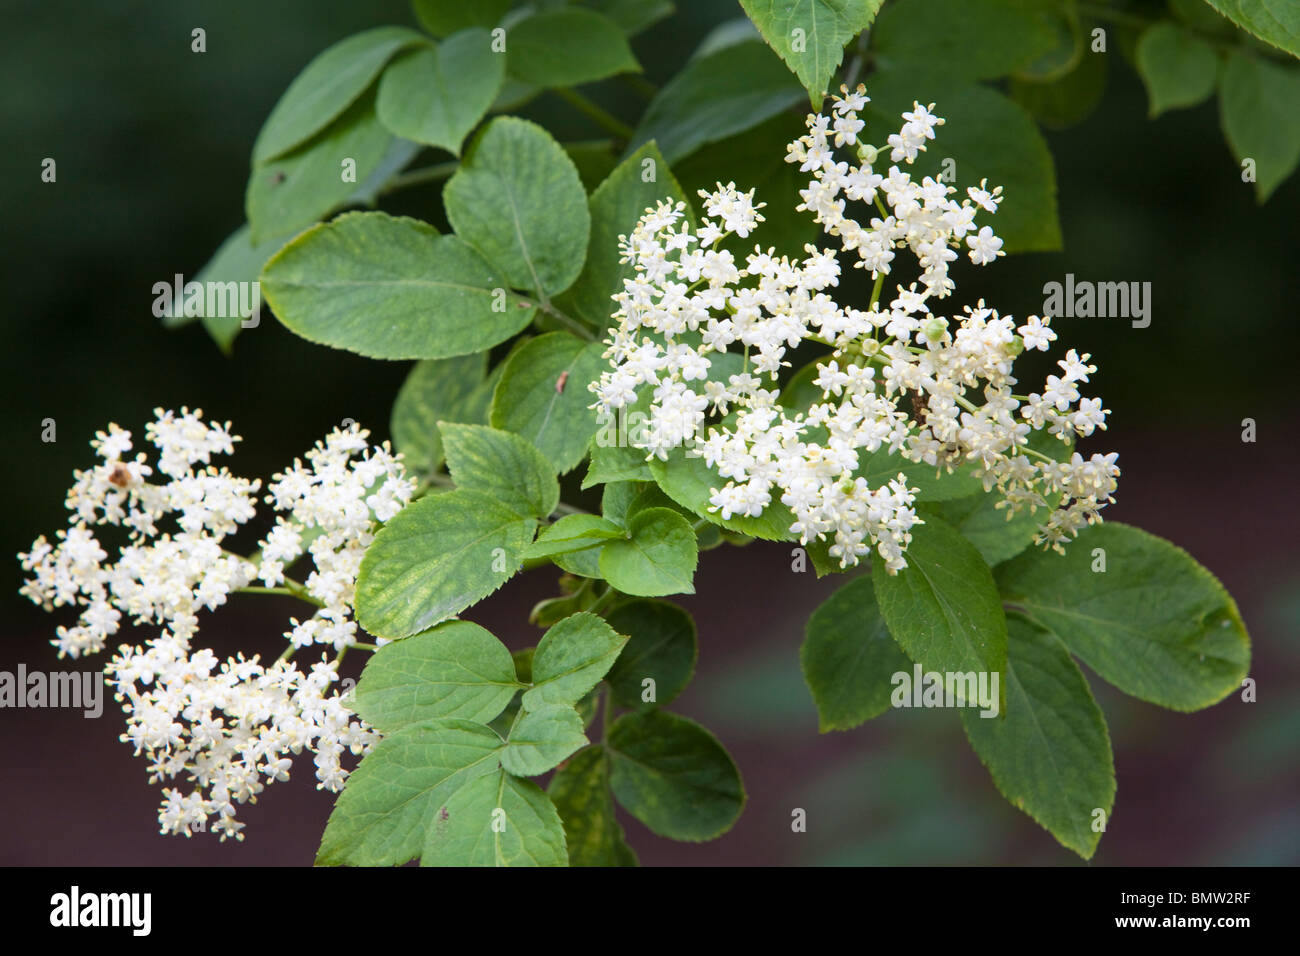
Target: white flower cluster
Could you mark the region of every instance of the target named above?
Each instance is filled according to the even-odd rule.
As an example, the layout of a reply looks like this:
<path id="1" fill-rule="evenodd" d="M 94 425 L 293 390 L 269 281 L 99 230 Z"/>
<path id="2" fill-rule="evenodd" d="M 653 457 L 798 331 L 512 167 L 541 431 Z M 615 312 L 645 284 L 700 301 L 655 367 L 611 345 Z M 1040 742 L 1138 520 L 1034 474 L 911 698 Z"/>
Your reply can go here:
<path id="1" fill-rule="evenodd" d="M 789 531 L 805 544 L 821 538 L 843 567 L 855 564 L 874 545 L 891 574 L 907 566 L 904 553 L 918 519 L 904 473 L 874 489 L 858 472 L 866 456 L 883 452 L 949 472 L 968 464 L 990 490 L 998 488 L 1010 513 L 1024 507 L 1053 509 L 1038 538 L 1057 549 L 1112 498 L 1119 472 L 1114 454 L 1062 462 L 1029 446 L 1029 432 L 1046 428 L 1060 439 L 1105 428 L 1106 409 L 1077 390 L 1095 368 L 1071 350 L 1041 394 L 1014 395 L 1013 361 L 1025 348 L 1046 350 L 1055 337 L 1046 317 L 1029 316 L 1021 325 L 980 303 L 955 317 L 936 315 L 930 305 L 955 289 L 948 268 L 963 247 L 978 266 L 1000 257 L 1002 240 L 974 221 L 979 211 L 997 212 L 1002 188 L 971 187 L 958 203 L 954 187 L 926 176 L 918 182 L 894 164 L 882 176 L 872 165 L 887 149 L 892 163 L 912 163 L 944 121 L 917 102 L 882 148 L 861 141 L 864 87 L 834 99 L 830 115 L 808 115 L 807 134 L 789 145 L 786 160 L 813 175 L 796 209 L 810 212 L 839 248 L 804 247 L 808 257 L 796 261 L 757 246 L 740 264 L 720 243 L 731 234 L 745 239 L 763 219 L 753 196 L 728 183 L 702 195 L 706 216 L 692 229 L 683 202 L 648 209 L 630 236 L 620 237 L 620 251 L 636 271 L 615 297 L 617 325 L 607 343 L 611 366 L 592 387 L 600 414 L 612 415 L 649 395 L 649 422 L 631 443 L 664 460 L 679 445 L 700 456 L 728 483 L 712 490 L 711 509 L 723 516 L 760 516 L 778 500 L 795 515 Z M 802 409 L 781 404 L 777 379 L 789 351 L 808 341 L 832 350 L 816 366 L 821 399 Z M 837 303 L 826 290 L 839 285 L 841 250 L 876 280 L 872 299 L 865 311 Z M 880 290 L 900 249 L 912 251 L 920 277 L 884 304 Z M 878 211 L 866 225 L 846 214 L 849 201 Z M 856 163 L 837 158 L 836 150 L 852 146 Z"/>
<path id="2" fill-rule="evenodd" d="M 357 641 L 352 606 L 361 556 L 378 526 L 408 503 L 416 486 L 386 445 L 368 448 L 367 432 L 354 426 L 334 432 L 270 483 L 265 501 L 280 512 L 255 561 L 227 552 L 223 541 L 253 518 L 260 484 L 211 465 L 212 456 L 231 453 L 238 438 L 225 426 L 204 422 L 201 411 L 156 411 L 144 434 L 158 453 L 153 467 L 143 451 L 130 458 L 132 434 L 112 423 L 91 442 L 102 462 L 76 474 L 67 499 L 71 525 L 51 543 L 42 535 L 19 560 L 30 575 L 20 591 L 48 609 L 71 605 L 83 608 L 77 626 L 58 628 L 53 642 L 62 658 L 100 651 L 127 618 L 138 625 L 161 624 L 163 633 L 142 647 L 124 643 L 104 670 L 127 714 L 127 732 L 121 737 L 149 760 L 151 783 L 185 776 L 194 786 L 189 794 L 167 787 L 160 813 L 162 832 L 188 834 L 214 817 L 213 830 L 242 839 L 234 805 L 255 799 L 268 782 L 287 779 L 291 754 L 313 751 L 320 788 L 338 791 L 348 775 L 339 762 L 343 752 L 364 753 L 376 734 L 326 690 L 338 679 L 337 661 L 324 657 L 305 674 L 286 659 L 296 649 L 320 643 L 340 652 Z M 241 656 L 220 662 L 209 648 L 192 649 L 200 609 L 213 610 L 259 579 L 264 588 L 280 588 L 319 606 L 305 623 L 292 618 L 287 654 L 269 667 Z M 113 562 L 91 527 L 118 527 L 125 540 Z M 310 554 L 314 568 L 302 585 L 285 578 L 285 569 L 304 554 Z"/>

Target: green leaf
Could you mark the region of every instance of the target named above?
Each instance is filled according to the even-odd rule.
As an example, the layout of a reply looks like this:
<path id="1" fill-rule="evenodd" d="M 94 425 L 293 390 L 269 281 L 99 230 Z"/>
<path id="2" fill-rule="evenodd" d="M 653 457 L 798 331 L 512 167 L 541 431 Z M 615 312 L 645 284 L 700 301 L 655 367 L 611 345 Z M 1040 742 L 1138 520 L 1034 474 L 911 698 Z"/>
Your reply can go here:
<path id="1" fill-rule="evenodd" d="M 1002 673 L 1006 667 L 1007 647 L 1005 614 L 991 572 L 976 549 L 953 528 L 935 517 L 928 517 L 926 523 L 912 528 L 912 540 L 904 554 L 909 566 L 895 575 L 887 574 L 879 554 L 873 554 L 872 577 L 879 609 L 892 635 L 909 657 L 928 671 L 944 673 Z"/>
<path id="2" fill-rule="evenodd" d="M 571 704 L 544 705 L 536 710 L 526 709 L 511 730 L 501 757 L 502 768 L 515 776 L 527 777 L 540 775 L 552 769 L 589 742 L 584 733 L 583 719 Z"/>
<path id="3" fill-rule="evenodd" d="M 804 677 L 817 707 L 820 732 L 851 729 L 889 709 L 893 673 L 910 670 L 911 663 L 894 641 L 879 610 L 870 576 L 860 576 L 849 581 L 815 610 L 809 619 L 800 653 L 800 661 Z"/>
<path id="4" fill-rule="evenodd" d="M 1054 251 L 1061 247 L 1054 168 L 1050 151 L 1032 119 L 1021 107 L 989 87 L 946 78 L 932 71 L 893 69 L 873 74 L 866 135 L 875 143 L 901 127 L 901 113 L 912 108 L 914 101 L 936 104 L 935 112 L 947 121 L 909 171 L 914 179 L 942 173 L 945 158 L 954 162 L 955 185 L 962 191 L 987 178 L 990 187 L 1002 185 L 1006 196 L 996 215 L 977 218 L 977 223 L 988 223 L 1003 240 L 1005 252 Z"/>
<path id="5" fill-rule="evenodd" d="M 1300 99 L 1300 71 L 1278 65 L 1235 50 L 1229 56 L 1221 77 L 1219 101 L 1221 124 L 1234 156 L 1241 163 L 1248 159 L 1253 160 L 1257 197 L 1260 203 L 1265 202 L 1276 188 L 1293 173 L 1300 160 L 1300 112 L 1295 108 Z"/>
<path id="6" fill-rule="evenodd" d="M 628 520 L 629 538 L 610 542 L 601 550 L 598 565 L 602 576 L 617 590 L 636 596 L 658 596 L 679 593 L 694 593 L 693 578 L 698 560 L 698 548 L 694 531 L 690 523 L 678 513 L 666 508 L 651 508 L 637 513 Z"/>
<path id="7" fill-rule="evenodd" d="M 667 162 L 674 164 L 708 142 L 725 139 L 801 102 L 805 93 L 773 52 L 763 43 L 753 41 L 734 44 L 692 61 L 664 86 L 648 106 L 629 147 L 629 152 L 654 139 Z"/>
<path id="8" fill-rule="evenodd" d="M 1036 514 L 1027 508 L 1013 515 L 1009 509 L 996 507 L 1004 498 L 995 490 L 927 506 L 923 513 L 936 515 L 950 525 L 975 546 L 983 559 L 991 567 L 1012 558 L 1028 547 L 1047 513 L 1041 509 Z"/>
<path id="9" fill-rule="evenodd" d="M 449 621 L 430 630 L 380 647 L 367 663 L 355 691 L 355 711 L 385 735 L 428 718 L 459 718 L 485 724 L 501 713 L 521 685 L 517 680 L 511 654 L 497 638 L 479 625 L 463 621 Z"/>
<path id="10" fill-rule="evenodd" d="M 620 444 L 607 444 L 602 440 L 606 435 L 606 428 L 602 427 L 593 438 L 589 446 L 590 461 L 582 486 L 584 490 L 597 484 L 626 482 L 653 481 L 653 473 L 643 450 Z"/>
<path id="11" fill-rule="evenodd" d="M 1249 669 L 1250 641 L 1234 601 L 1209 571 L 1177 546 L 1134 527 L 1110 522 L 1083 529 L 1063 554 L 1028 552 L 998 569 L 998 581 L 1006 600 L 1020 607 L 1036 623 L 1055 634 L 1096 673 L 1128 694 L 1175 710 L 1192 711 L 1212 705 L 1239 688 Z"/>
<path id="12" fill-rule="evenodd" d="M 640 483 L 631 481 L 611 482 L 602 490 L 601 510 L 606 518 L 626 528 L 629 508 L 639 496 L 643 487 Z"/>
<path id="13" fill-rule="evenodd" d="M 685 449 L 677 448 L 671 451 L 667 460 L 653 459 L 649 463 L 657 485 L 673 500 L 695 514 L 723 528 L 766 540 L 789 540 L 793 537 L 788 530 L 794 519 L 793 514 L 778 500 L 773 500 L 758 518 L 737 515 L 724 520 L 717 511 L 709 511 L 711 491 L 722 487 L 727 483 L 712 470 L 701 456 L 689 454 Z"/>
<path id="14" fill-rule="evenodd" d="M 699 842 L 716 838 L 732 826 L 743 808 L 745 795 L 738 768 L 718 740 L 703 727 L 683 717 L 656 710 L 629 712 L 618 719 L 609 732 L 607 744 L 611 759 L 611 787 L 618 802 L 657 835 L 681 841 Z"/>
<path id="15" fill-rule="evenodd" d="M 469 412 L 473 397 L 486 376 L 487 352 L 443 360 L 427 360 L 416 364 L 408 374 L 393 405 L 390 427 L 395 448 L 404 455 L 406 466 L 423 474 L 434 473 L 443 462 L 443 444 L 437 425 L 438 420 L 475 422 Z"/>
<path id="16" fill-rule="evenodd" d="M 967 737 L 1004 797 L 1053 834 L 1060 843 L 1086 859 L 1091 858 L 1102 835 L 1093 823 L 1109 821 L 1116 791 L 1112 751 L 1105 721 L 1083 676 L 1062 644 L 1053 636 L 1014 618 L 1008 621 L 1009 648 L 1006 675 L 1006 713 L 1000 718 L 969 707 L 960 710 Z"/>
<path id="17" fill-rule="evenodd" d="M 768 43 L 798 77 L 808 91 L 814 111 L 819 109 L 831 77 L 841 62 L 845 45 L 872 23 L 884 0 L 740 0 L 742 7 Z"/>
<path id="18" fill-rule="evenodd" d="M 1010 78 L 1008 90 L 1012 98 L 1045 127 L 1059 129 L 1075 125 L 1090 116 L 1100 104 L 1105 93 L 1107 76 L 1107 55 L 1084 51 L 1080 57 L 1077 66 L 1060 78 L 1047 82 L 1043 82 L 1015 77 Z"/>
<path id="19" fill-rule="evenodd" d="M 610 315 L 616 308 L 610 297 L 624 290 L 624 280 L 634 277 L 635 271 L 630 263 L 620 262 L 619 237 L 630 235 L 643 214 L 662 200 L 671 202 L 686 201 L 686 197 L 655 143 L 647 142 L 625 159 L 591 195 L 589 202 L 591 232 L 585 267 L 567 297 L 575 312 L 598 329 L 604 330 L 611 324 Z"/>
<path id="20" fill-rule="evenodd" d="M 1240 27 L 1263 41 L 1300 58 L 1300 7 L 1282 0 L 1205 0 L 1209 5 Z"/>
<path id="21" fill-rule="evenodd" d="M 537 521 L 520 515 L 493 497 L 474 491 L 459 489 L 446 493 L 426 496 L 407 506 L 380 529 L 362 560 L 357 584 L 356 603 L 358 623 L 369 633 L 394 640 L 426 629 L 458 613 L 495 591 L 519 569 L 523 552 L 532 539 Z"/>
<path id="22" fill-rule="evenodd" d="M 547 791 L 563 822 L 570 866 L 636 866 L 636 856 L 626 843 L 622 828 L 617 820 L 609 787 L 609 764 L 604 748 L 597 745 L 584 749 L 558 770 L 552 778 Z"/>
<path id="23" fill-rule="evenodd" d="M 173 312 L 162 319 L 165 327 L 175 327 L 200 317 L 206 330 L 224 353 L 230 354 L 233 342 L 242 327 L 241 302 L 238 287 L 232 288 L 227 283 L 255 283 L 264 264 L 292 235 L 281 235 L 254 246 L 251 242 L 249 225 L 244 224 L 224 241 L 209 261 L 191 280 L 207 288 L 207 283 L 221 283 L 225 307 L 214 310 L 225 314 L 207 314 L 207 295 L 195 311 L 187 310 L 184 302 L 173 303 Z M 254 305 L 260 305 L 260 299 L 253 299 Z"/>
<path id="24" fill-rule="evenodd" d="M 599 554 L 601 549 L 593 547 L 576 551 L 557 554 L 552 556 L 553 563 L 562 570 L 569 574 L 592 579 L 601 579 L 602 575 L 599 566 Z"/>
<path id="25" fill-rule="evenodd" d="M 432 227 L 413 219 L 392 217 L 380 212 L 350 213 L 305 232 L 273 257 L 262 273 L 262 290 L 281 322 L 303 338 L 379 359 L 442 358 L 479 352 L 507 339 L 529 324 L 534 310 L 504 293 L 506 281 L 471 247 L 455 236 L 439 236 Z"/>
<path id="26" fill-rule="evenodd" d="M 351 774 L 329 818 L 316 861 L 318 865 L 380 866 L 402 864 L 420 854 L 428 832 L 441 808 L 465 783 L 498 770 L 498 755 L 504 741 L 488 727 L 462 719 L 425 720 L 382 738 Z"/>
<path id="27" fill-rule="evenodd" d="M 607 540 L 625 537 L 625 531 L 614 523 L 596 515 L 567 515 L 541 531 L 537 539 L 525 552 L 525 559 L 542 558 L 581 550 L 601 545 Z"/>
<path id="28" fill-rule="evenodd" d="M 983 482 L 972 474 L 973 468 L 967 463 L 950 473 L 923 462 L 912 462 L 883 447 L 874 453 L 862 451 L 859 456 L 859 466 L 857 474 L 865 478 L 871 488 L 877 488 L 896 478 L 902 473 L 908 486 L 919 489 L 917 497 L 921 502 L 935 502 L 963 498 L 983 491 Z"/>
<path id="29" fill-rule="evenodd" d="M 872 30 L 872 43 L 884 68 L 918 65 L 964 79 L 987 79 L 1002 76 L 1027 66 L 1057 45 L 1058 39 L 1050 11 L 998 0 L 905 0 L 887 7 Z"/>
<path id="30" fill-rule="evenodd" d="M 575 704 L 605 676 L 627 641 L 624 636 L 616 632 L 600 617 L 586 611 L 569 616 L 550 628 L 539 643 L 532 661 L 531 675 L 534 686 L 523 695 L 523 706 L 527 709 L 539 709 L 545 705 Z"/>
<path id="31" fill-rule="evenodd" d="M 541 87 L 568 87 L 596 81 L 619 73 L 640 71 L 640 67 L 619 27 L 605 16 L 590 10 L 573 7 L 540 11 L 516 23 L 507 31 L 508 71 L 513 78 Z"/>
<path id="32" fill-rule="evenodd" d="M 379 85 L 376 107 L 379 118 L 392 132 L 409 140 L 445 149 L 458 156 L 465 138 L 487 111 L 497 96 L 504 78 L 505 56 L 491 51 L 491 35 L 484 29 L 469 29 L 455 34 L 436 47 L 429 46 L 407 53 L 386 69 Z"/>
<path id="33" fill-rule="evenodd" d="M 674 4 L 668 0 L 589 0 L 588 5 L 610 19 L 628 36 L 636 35 L 674 12 Z"/>
<path id="34" fill-rule="evenodd" d="M 1136 66 L 1146 85 L 1150 101 L 1149 115 L 1153 118 L 1166 110 L 1195 106 L 1212 95 L 1217 81 L 1218 59 L 1213 46 L 1186 29 L 1170 21 L 1160 21 L 1144 31 L 1137 46 Z"/>
<path id="35" fill-rule="evenodd" d="M 316 137 L 289 153 L 254 168 L 250 173 L 245 196 L 245 209 L 250 228 L 250 242 L 261 245 L 274 237 L 294 233 L 314 223 L 349 202 L 374 171 L 382 167 L 394 141 L 392 135 L 375 116 L 373 95 L 366 94 Z"/>
<path id="36" fill-rule="evenodd" d="M 675 605 L 664 601 L 638 600 L 620 605 L 607 616 L 612 629 L 629 637 L 627 645 L 606 677 L 615 701 L 623 707 L 635 708 L 650 704 L 667 705 L 680 694 L 692 677 L 698 654 L 696 627 L 689 613 Z M 654 681 L 654 697 L 648 701 L 643 699 L 646 678 Z"/>
<path id="37" fill-rule="evenodd" d="M 589 408 L 593 397 L 587 386 L 597 378 L 606 364 L 601 356 L 606 346 L 600 342 L 586 342 L 566 332 L 553 332 L 529 340 L 504 362 L 504 371 L 494 394 L 491 412 L 491 425 L 521 435 L 535 446 L 559 473 L 570 471 L 581 461 L 598 426 L 595 412 Z"/>
<path id="38" fill-rule="evenodd" d="M 399 51 L 412 45 L 428 42 L 419 33 L 404 27 L 386 26 L 371 29 L 338 42 L 315 57 L 294 80 L 277 103 L 259 133 L 253 148 L 253 165 L 259 166 L 284 155 L 304 143 L 339 117 L 365 93 L 388 61 Z"/>
<path id="39" fill-rule="evenodd" d="M 450 473 L 457 486 L 489 495 L 521 514 L 545 517 L 554 511 L 559 501 L 559 486 L 549 462 L 526 440 L 515 434 L 483 426 L 440 422 L 439 427 L 442 435 Z"/>
<path id="40" fill-rule="evenodd" d="M 476 27 L 491 28 L 497 26 L 510 7 L 512 0 L 474 0 L 470 2 L 463 0 L 412 0 L 412 7 L 417 18 L 423 27 L 435 36 L 448 37 L 460 31 Z"/>
<path id="41" fill-rule="evenodd" d="M 429 826 L 421 858 L 421 866 L 566 866 L 567 862 L 563 826 L 553 804 L 537 785 L 502 771 L 469 780 L 448 799 Z"/>
<path id="42" fill-rule="evenodd" d="M 498 117 L 488 124 L 473 140 L 458 171 L 447 183 L 442 194 L 447 215 L 457 234 L 476 248 L 505 275 L 510 286 L 550 296 L 566 289 L 581 271 L 591 225 L 586 196 L 573 163 L 549 133 L 533 123 L 513 117 Z"/>

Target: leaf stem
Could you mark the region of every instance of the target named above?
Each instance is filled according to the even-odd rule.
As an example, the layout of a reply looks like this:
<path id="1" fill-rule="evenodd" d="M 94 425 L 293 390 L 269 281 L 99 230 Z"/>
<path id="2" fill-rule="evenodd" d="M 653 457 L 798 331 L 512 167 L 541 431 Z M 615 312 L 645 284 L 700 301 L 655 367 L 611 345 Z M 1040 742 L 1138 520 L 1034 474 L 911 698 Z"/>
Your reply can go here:
<path id="1" fill-rule="evenodd" d="M 410 187 L 439 181 L 452 175 L 459 167 L 459 161 L 450 161 L 397 174 L 388 180 L 379 192 L 381 196 Z"/>
<path id="2" fill-rule="evenodd" d="M 635 130 L 581 94 L 568 87 L 557 87 L 552 91 L 558 96 L 606 130 L 624 140 L 631 140 Z"/>

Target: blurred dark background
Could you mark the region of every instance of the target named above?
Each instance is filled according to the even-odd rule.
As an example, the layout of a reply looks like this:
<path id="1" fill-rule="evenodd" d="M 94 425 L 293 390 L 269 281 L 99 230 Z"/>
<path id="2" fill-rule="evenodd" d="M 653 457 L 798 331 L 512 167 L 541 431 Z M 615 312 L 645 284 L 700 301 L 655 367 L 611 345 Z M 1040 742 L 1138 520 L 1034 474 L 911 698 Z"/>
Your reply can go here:
<path id="1" fill-rule="evenodd" d="M 286 0 L 276 3 L 118 2 L 114 4 L 11 2 L 0 48 L 0 207 L 4 213 L 5 292 L 3 477 L 0 668 L 96 668 L 104 658 L 57 663 L 47 643 L 57 622 L 17 596 L 21 572 L 12 555 L 64 525 L 63 497 L 73 469 L 91 460 L 87 441 L 111 420 L 138 431 L 154 407 L 199 406 L 245 436 L 231 464 L 239 474 L 267 477 L 346 417 L 386 437 L 389 406 L 408 364 L 374 362 L 299 341 L 272 320 L 243 335 L 225 359 L 197 325 L 166 333 L 151 313 L 152 283 L 195 271 L 240 222 L 250 147 L 264 117 L 298 69 L 327 45 L 366 26 L 413 22 L 403 1 Z M 1174 540 L 1212 570 L 1236 597 L 1253 640 L 1258 703 L 1229 699 L 1196 715 L 1177 714 L 1127 698 L 1088 675 L 1111 727 L 1119 786 L 1115 812 L 1093 864 L 1295 864 L 1300 858 L 1296 748 L 1300 733 L 1300 572 L 1295 401 L 1299 183 L 1294 177 L 1260 208 L 1224 144 L 1214 102 L 1148 121 L 1145 90 L 1116 50 L 1103 107 L 1079 127 L 1047 135 L 1056 163 L 1065 252 L 1012 256 L 960 283 L 964 302 L 980 296 L 1016 315 L 1042 310 L 1042 283 L 1065 277 L 1152 282 L 1154 311 L 1149 329 L 1117 319 L 1060 319 L 1061 345 L 1093 353 L 1095 388 L 1113 411 L 1110 431 L 1090 447 L 1118 451 L 1124 471 L 1117 502 L 1106 514 Z M 646 864 L 914 864 L 1026 863 L 1080 865 L 1080 861 L 998 795 L 950 712 L 895 711 L 855 731 L 821 736 L 796 657 L 806 616 L 839 582 L 791 572 L 788 546 L 762 545 L 706 553 L 689 606 L 701 628 L 699 675 L 674 708 L 706 723 L 735 755 L 750 797 L 736 829 L 709 845 L 673 845 L 627 819 L 628 838 Z M 144 764 L 118 739 L 122 718 L 111 701 L 98 721 L 67 710 L 0 710 L 0 864 L 309 864 L 333 799 L 317 790 L 309 758 L 241 814 L 249 838 L 240 844 L 157 835 L 158 789 L 147 784 Z M 653 82 L 671 76 L 710 25 L 740 13 L 729 0 L 694 0 L 633 43 Z M 290 605 L 238 597 L 200 632 L 220 652 L 278 652 Z M 554 574 L 539 572 L 518 579 L 471 615 L 516 648 L 536 642 L 526 610 L 554 590 Z M 562 104 L 545 97 L 527 109 L 565 139 L 601 135 Z M 808 810 L 808 833 L 790 832 L 791 809 Z M 57 184 L 40 182 L 42 158 L 57 160 Z M 207 30 L 207 53 L 190 53 L 192 28 Z M 56 419 L 58 442 L 40 442 L 42 419 Z M 1244 417 L 1257 420 L 1258 441 L 1240 441 Z M 421 214 L 421 197 L 413 193 L 402 210 Z"/>

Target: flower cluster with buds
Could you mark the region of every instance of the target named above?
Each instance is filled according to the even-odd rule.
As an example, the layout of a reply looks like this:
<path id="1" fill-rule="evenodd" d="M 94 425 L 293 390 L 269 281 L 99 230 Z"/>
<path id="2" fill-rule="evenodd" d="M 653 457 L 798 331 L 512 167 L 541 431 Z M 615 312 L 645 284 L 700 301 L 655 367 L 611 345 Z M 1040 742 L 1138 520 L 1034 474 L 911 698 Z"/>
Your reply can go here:
<path id="1" fill-rule="evenodd" d="M 1028 446 L 1031 432 L 1045 429 L 1063 442 L 1105 428 L 1106 410 L 1078 390 L 1096 368 L 1071 349 L 1040 393 L 1014 394 L 1013 360 L 1026 349 L 1046 350 L 1056 337 L 1048 317 L 1030 316 L 1020 323 L 978 302 L 957 315 L 939 315 L 932 307 L 956 288 L 948 268 L 962 250 L 978 266 L 1002 256 L 1002 240 L 975 217 L 997 211 L 1003 191 L 982 182 L 957 201 L 955 187 L 927 176 L 917 181 L 897 163 L 911 164 L 945 121 L 919 102 L 903 115 L 904 125 L 878 149 L 862 140 L 865 89 L 834 97 L 829 114 L 807 116 L 807 133 L 789 145 L 786 160 L 812 175 L 796 209 L 810 212 L 836 245 L 821 249 L 809 244 L 801 261 L 756 246 L 741 264 L 721 243 L 731 235 L 745 240 L 763 219 L 753 190 L 742 194 L 732 182 L 701 193 L 705 215 L 693 228 L 684 203 L 661 202 L 642 217 L 631 235 L 620 237 L 620 251 L 636 272 L 614 297 L 616 325 L 606 343 L 611 367 L 591 386 L 600 414 L 611 415 L 648 395 L 649 421 L 632 443 L 664 461 L 678 445 L 701 457 L 727 483 L 712 489 L 710 509 L 723 517 L 761 515 L 778 500 L 795 515 L 788 531 L 804 544 L 823 539 L 842 566 L 854 565 L 874 546 L 890 574 L 905 568 L 918 489 L 908 487 L 905 472 L 875 488 L 859 473 L 865 457 L 882 453 L 949 472 L 965 466 L 999 493 L 1009 516 L 1022 508 L 1050 510 L 1036 540 L 1057 549 L 1112 500 L 1119 471 L 1113 454 L 1063 460 Z M 783 404 L 777 379 L 791 349 L 811 341 L 831 350 L 817 365 L 815 381 L 822 398 L 804 409 Z M 876 281 L 866 309 L 839 304 L 828 291 L 840 285 L 842 251 Z M 904 248 L 915 257 L 920 277 L 883 301 L 882 284 Z M 874 214 L 866 222 L 849 215 L 851 202 Z M 874 166 L 887 150 L 891 164 L 883 174 Z"/>
<path id="2" fill-rule="evenodd" d="M 132 434 L 112 423 L 91 442 L 101 462 L 77 473 L 66 501 L 71 520 L 52 543 L 41 535 L 20 559 L 27 578 L 21 593 L 48 609 L 74 605 L 82 609 L 77 625 L 58 628 L 53 642 L 60 656 L 77 657 L 102 650 L 127 619 L 137 625 L 161 625 L 162 633 L 142 646 L 122 644 L 104 670 L 128 718 L 123 739 L 149 760 L 150 782 L 188 779 L 191 792 L 166 787 L 159 817 L 163 832 L 185 834 L 211 827 L 222 837 L 243 838 L 235 806 L 254 799 L 271 781 L 287 779 L 293 753 L 313 751 L 319 788 L 338 792 L 347 776 L 340 759 L 344 751 L 364 754 L 377 738 L 374 731 L 350 712 L 339 695 L 326 693 L 338 678 L 338 656 L 357 639 L 352 607 L 360 561 L 377 528 L 410 501 L 416 485 L 386 444 L 369 448 L 366 431 L 355 426 L 334 431 L 269 484 L 264 500 L 279 513 L 253 560 L 226 551 L 224 541 L 254 518 L 261 482 L 240 478 L 210 463 L 215 455 L 230 454 L 238 438 L 224 425 L 204 421 L 201 411 L 156 411 L 144 434 L 158 454 L 152 465 L 144 451 L 134 454 Z M 269 666 L 241 655 L 221 662 L 210 649 L 193 647 L 200 610 L 214 610 L 245 587 L 291 593 L 318 607 L 307 621 L 292 620 L 285 655 Z M 304 673 L 287 658 L 295 651 L 317 643 L 333 650 Z M 313 568 L 303 583 L 289 580 L 284 572 L 303 555 L 310 555 Z M 93 528 L 124 538 L 114 561 Z"/>

